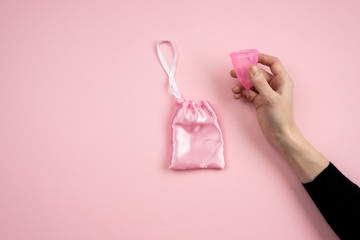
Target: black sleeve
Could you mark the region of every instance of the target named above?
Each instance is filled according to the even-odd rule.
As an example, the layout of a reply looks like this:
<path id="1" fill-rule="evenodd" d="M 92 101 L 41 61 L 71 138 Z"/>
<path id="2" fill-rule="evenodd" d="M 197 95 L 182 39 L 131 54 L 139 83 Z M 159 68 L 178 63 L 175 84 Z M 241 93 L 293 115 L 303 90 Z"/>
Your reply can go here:
<path id="1" fill-rule="evenodd" d="M 348 179 L 331 163 L 330 163 L 328 167 L 322 172 L 310 183 L 303 184 L 304 187 L 325 219 L 338 236 L 342 239 L 360 239 L 360 188 Z"/>

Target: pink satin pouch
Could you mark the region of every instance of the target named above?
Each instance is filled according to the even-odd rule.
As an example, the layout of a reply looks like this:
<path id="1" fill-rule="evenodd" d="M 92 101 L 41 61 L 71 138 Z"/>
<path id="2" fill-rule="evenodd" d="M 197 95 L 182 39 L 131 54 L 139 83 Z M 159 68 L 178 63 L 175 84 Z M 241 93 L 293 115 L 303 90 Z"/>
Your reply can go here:
<path id="1" fill-rule="evenodd" d="M 169 82 L 171 90 L 176 99 L 174 110 L 171 121 L 171 157 L 169 169 L 187 169 L 210 168 L 224 168 L 225 164 L 224 160 L 223 139 L 222 132 L 218 122 L 217 116 L 209 101 L 192 101 L 182 99 L 175 82 L 174 77 L 177 55 L 175 46 L 171 40 L 158 41 L 157 48 L 159 58 L 165 70 L 169 76 Z M 169 69 L 161 53 L 159 45 L 164 42 L 169 42 L 174 49 L 175 54 L 172 67 Z"/>

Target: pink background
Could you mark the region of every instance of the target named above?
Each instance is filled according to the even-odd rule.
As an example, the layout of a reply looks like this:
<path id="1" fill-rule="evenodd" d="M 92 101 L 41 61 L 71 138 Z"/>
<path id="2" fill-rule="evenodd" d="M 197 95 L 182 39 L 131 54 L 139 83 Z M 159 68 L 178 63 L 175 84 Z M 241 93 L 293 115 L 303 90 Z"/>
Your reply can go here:
<path id="1" fill-rule="evenodd" d="M 230 88 L 237 82 L 229 76 L 231 65 L 228 54 L 235 50 L 254 48 L 280 58 L 295 82 L 295 111 L 297 122 L 306 137 L 347 176 L 359 185 L 360 179 L 359 144 L 360 140 L 359 87 L 358 62 L 360 54 L 360 1 L 302 1 L 288 0 L 216 1 L 170 0 L 140 1 L 31 1 L 1 0 L 0 5 L 0 240 L 31 239 L 173 239 L 338 239 L 318 211 L 298 180 L 282 158 L 264 138 L 259 128 L 253 107 L 240 101 L 233 101 Z M 173 102 L 168 89 L 167 77 L 156 55 L 155 46 L 157 41 L 166 38 L 173 39 L 180 54 L 175 78 L 184 98 L 211 101 L 220 119 L 225 141 L 226 168 L 222 170 L 173 171 L 168 169 L 169 123 Z M 162 46 L 167 59 L 171 58 L 170 47 Z"/>

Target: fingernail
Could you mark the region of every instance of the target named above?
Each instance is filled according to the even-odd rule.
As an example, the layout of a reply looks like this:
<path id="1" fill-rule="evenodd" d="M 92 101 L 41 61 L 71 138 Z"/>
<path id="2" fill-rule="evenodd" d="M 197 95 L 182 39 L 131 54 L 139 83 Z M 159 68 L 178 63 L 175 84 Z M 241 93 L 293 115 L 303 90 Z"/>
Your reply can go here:
<path id="1" fill-rule="evenodd" d="M 250 70 L 252 75 L 255 76 L 258 74 L 258 67 L 256 65 L 252 65 L 254 66 L 251 66 Z"/>

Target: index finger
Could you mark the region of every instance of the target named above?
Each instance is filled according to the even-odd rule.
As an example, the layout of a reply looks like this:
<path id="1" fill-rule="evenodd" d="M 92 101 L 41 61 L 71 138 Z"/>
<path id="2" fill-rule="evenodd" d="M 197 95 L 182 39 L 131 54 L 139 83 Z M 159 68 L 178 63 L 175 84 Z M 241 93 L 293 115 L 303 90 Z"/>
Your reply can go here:
<path id="1" fill-rule="evenodd" d="M 269 67 L 270 67 L 271 71 L 274 75 L 278 75 L 282 73 L 286 73 L 286 71 L 279 59 L 276 57 L 268 55 L 261 53 L 259 53 L 258 60 L 258 62 Z"/>

